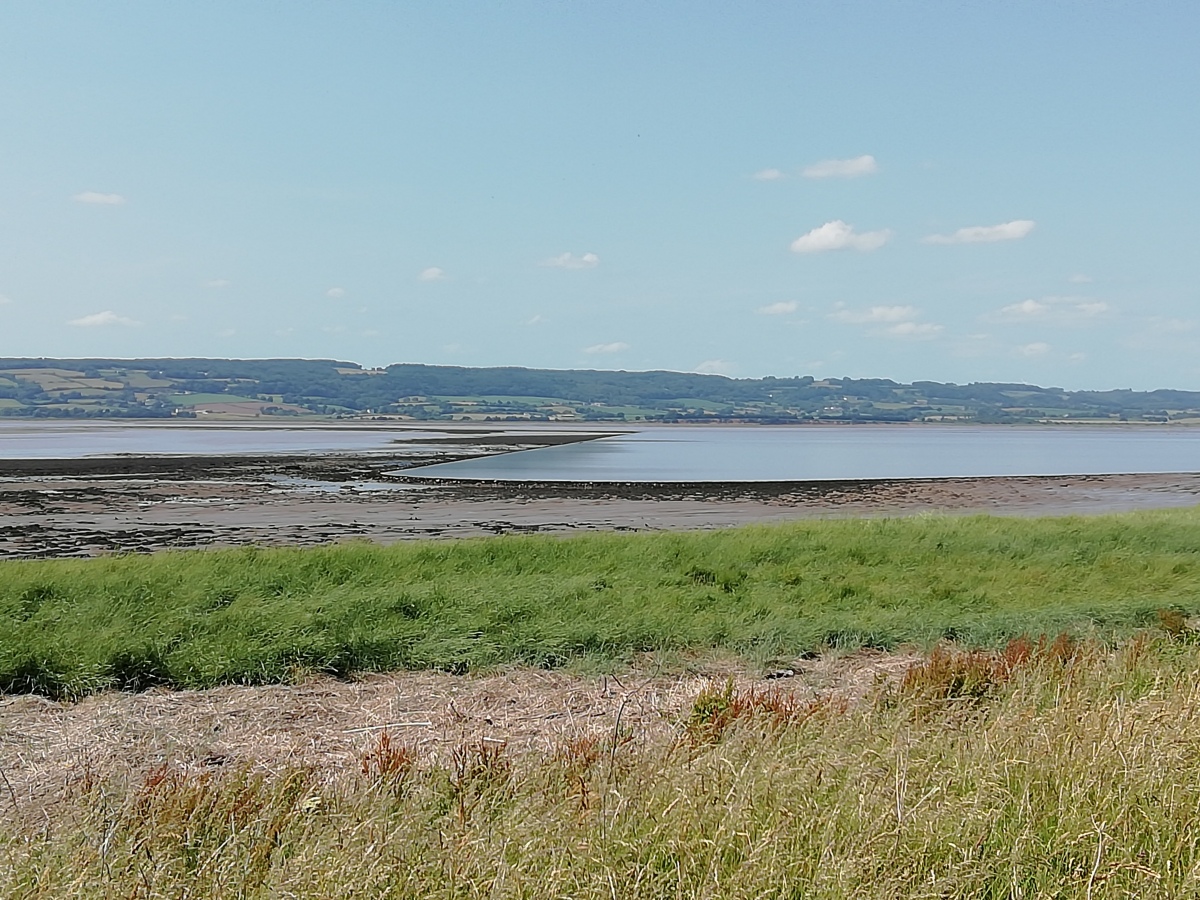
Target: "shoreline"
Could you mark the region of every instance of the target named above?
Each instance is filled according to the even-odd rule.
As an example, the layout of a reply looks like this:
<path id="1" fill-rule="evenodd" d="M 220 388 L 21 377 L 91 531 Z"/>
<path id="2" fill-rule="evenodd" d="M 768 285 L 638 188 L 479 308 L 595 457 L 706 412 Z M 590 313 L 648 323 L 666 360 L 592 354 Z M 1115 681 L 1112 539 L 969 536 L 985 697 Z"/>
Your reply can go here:
<path id="1" fill-rule="evenodd" d="M 981 513 L 1020 516 L 1087 514 L 1192 506 L 1200 503 L 1200 473 L 826 481 L 651 483 L 474 481 L 410 477 L 404 471 L 418 465 L 469 458 L 517 449 L 485 438 L 471 443 L 437 444 L 388 452 L 263 456 L 117 457 L 77 460 L 0 460 L 0 559 L 80 557 L 189 548 L 264 545 L 308 546 L 357 539 L 385 544 L 399 541 L 519 533 L 569 534 L 602 531 L 700 530 L 809 519 Z"/>

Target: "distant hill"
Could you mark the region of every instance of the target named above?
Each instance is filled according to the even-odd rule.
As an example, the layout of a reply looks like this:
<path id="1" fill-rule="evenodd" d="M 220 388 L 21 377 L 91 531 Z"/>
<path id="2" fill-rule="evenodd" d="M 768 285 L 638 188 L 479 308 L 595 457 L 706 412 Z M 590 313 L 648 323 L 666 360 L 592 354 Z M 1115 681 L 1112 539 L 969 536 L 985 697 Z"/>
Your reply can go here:
<path id="1" fill-rule="evenodd" d="M 978 383 L 962 385 L 923 381 L 905 385 L 886 379 L 821 379 L 809 377 L 746 379 L 662 371 L 642 372 L 459 367 L 403 364 L 368 370 L 353 362 L 321 360 L 138 359 L 0 359 L 0 416 L 31 418 L 188 418 L 239 419 L 261 417 L 343 418 L 400 417 L 415 420 L 658 422 L 695 421 L 790 423 L 805 421 L 891 422 L 965 421 L 982 423 L 1078 420 L 1114 422 L 1200 420 L 1200 391 L 1071 391 L 1020 384 Z"/>

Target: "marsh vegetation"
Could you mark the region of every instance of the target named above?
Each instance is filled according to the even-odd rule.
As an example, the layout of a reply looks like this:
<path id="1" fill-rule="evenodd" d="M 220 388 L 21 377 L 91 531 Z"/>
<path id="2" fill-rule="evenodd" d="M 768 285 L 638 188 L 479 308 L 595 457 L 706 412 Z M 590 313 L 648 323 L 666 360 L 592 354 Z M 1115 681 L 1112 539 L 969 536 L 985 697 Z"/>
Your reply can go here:
<path id="1" fill-rule="evenodd" d="M 212 768 L 167 763 L 122 777 L 103 777 L 81 766 L 52 802 L 32 805 L 16 792 L 0 799 L 10 809 L 0 842 L 0 890 L 12 897 L 554 897 L 907 898 L 1196 896 L 1200 875 L 1194 823 L 1200 804 L 1200 656 L 1194 643 L 1161 634 L 1136 636 L 1113 647 L 1089 639 L 1016 640 L 999 651 L 969 651 L 943 646 L 896 678 L 879 681 L 860 698 L 711 683 L 669 725 L 653 734 L 627 727 L 565 734 L 541 752 L 511 753 L 503 742 L 465 739 L 447 757 L 433 758 L 400 730 L 373 734 L 354 764 L 333 770 L 297 765 L 265 769 L 251 764 Z"/>
<path id="2" fill-rule="evenodd" d="M 1160 608 L 1191 616 L 1200 606 L 1197 512 L 1188 510 L 1085 518 L 1016 519 L 929 517 L 811 522 L 700 533 L 589 535 L 566 539 L 534 535 L 395 545 L 352 543 L 326 547 L 189 551 L 91 560 L 0 561 L 0 690 L 69 698 L 108 688 L 186 687 L 287 682 L 314 672 L 346 677 L 365 671 L 435 669 L 464 674 L 509 665 L 594 670 L 626 664 L 639 653 L 672 656 L 718 651 L 736 654 L 763 668 L 826 649 L 928 647 L 943 639 L 993 649 L 1022 634 L 1070 634 L 1114 639 L 1153 623 Z"/>
<path id="3" fill-rule="evenodd" d="M 84 746 L 51 793 L 1 785 L 0 892 L 12 896 L 176 897 L 884 897 L 1195 896 L 1200 886 L 1194 823 L 1200 808 L 1200 654 L 1191 619 L 1198 606 L 1197 512 L 1177 511 L 1104 517 L 1021 520 L 983 517 L 826 521 L 705 533 L 494 538 L 391 546 L 351 544 L 312 549 L 248 549 L 0 563 L 0 667 L 5 692 L 34 692 L 67 704 L 88 693 L 293 682 L 387 670 L 437 669 L 462 675 L 527 667 L 586 673 L 692 669 L 719 655 L 760 676 L 810 655 L 904 648 L 903 666 L 853 690 L 786 679 L 710 680 L 657 725 L 632 717 L 567 728 L 518 749 L 480 729 L 437 751 L 405 728 L 370 728 L 351 764 L 258 763 L 252 755 L 97 770 Z"/>

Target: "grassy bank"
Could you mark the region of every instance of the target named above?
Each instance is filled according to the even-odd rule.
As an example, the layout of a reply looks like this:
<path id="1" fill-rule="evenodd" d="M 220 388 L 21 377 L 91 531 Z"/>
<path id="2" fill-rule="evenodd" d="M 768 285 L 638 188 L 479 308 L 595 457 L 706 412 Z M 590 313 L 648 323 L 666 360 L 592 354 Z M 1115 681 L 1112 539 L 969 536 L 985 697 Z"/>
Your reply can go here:
<path id="1" fill-rule="evenodd" d="M 447 763 L 430 760 L 396 736 L 380 735 L 350 770 L 228 771 L 162 767 L 123 782 L 80 775 L 51 810 L 23 806 L 19 795 L 0 799 L 15 809 L 0 832 L 0 892 L 7 896 L 318 898 L 388 897 L 759 898 L 1195 897 L 1200 891 L 1200 851 L 1194 830 L 1200 799 L 1200 659 L 1196 646 L 1142 636 L 1112 649 L 1094 642 L 1021 643 L 991 654 L 943 651 L 859 701 L 711 689 L 698 696 L 671 736 L 654 742 L 625 729 L 565 737 L 546 753 L 511 758 L 503 745 L 466 741 Z"/>
<path id="2" fill-rule="evenodd" d="M 1154 621 L 1156 609 L 1172 607 L 1190 615 L 1200 608 L 1200 513 L 1175 511 L 1103 517 L 1030 519 L 929 517 L 817 522 L 706 533 L 589 535 L 567 540 L 533 536 L 378 546 L 355 544 L 313 549 L 247 549 L 74 560 L 0 562 L 0 690 L 73 697 L 100 689 L 280 682 L 314 670 L 344 675 L 359 671 L 433 667 L 458 672 L 510 664 L 610 666 L 643 652 L 731 651 L 763 666 L 825 647 L 929 645 L 943 638 L 993 648 L 1018 634 L 1093 633 L 1115 638 Z"/>

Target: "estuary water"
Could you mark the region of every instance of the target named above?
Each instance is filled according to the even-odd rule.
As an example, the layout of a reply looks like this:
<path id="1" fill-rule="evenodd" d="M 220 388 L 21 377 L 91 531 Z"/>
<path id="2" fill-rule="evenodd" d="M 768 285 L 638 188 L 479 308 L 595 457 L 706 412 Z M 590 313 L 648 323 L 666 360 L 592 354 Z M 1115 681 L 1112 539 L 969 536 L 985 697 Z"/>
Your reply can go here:
<path id="1" fill-rule="evenodd" d="M 405 472 L 411 476 L 477 480 L 575 482 L 724 482 L 854 480 L 1000 476 L 1183 473 L 1200 472 L 1200 429 L 1123 426 L 1092 427 L 946 426 L 711 426 L 646 427 L 637 432 L 580 443 L 423 467 Z"/>
<path id="2" fill-rule="evenodd" d="M 363 452 L 388 449 L 397 441 L 421 436 L 422 432 L 363 428 L 254 426 L 101 423 L 97 422 L 48 423 L 10 421 L 0 423 L 0 459 L 75 459 L 92 457 L 225 455 L 244 456 L 331 452 Z"/>
<path id="3" fill-rule="evenodd" d="M 1039 475 L 1200 473 L 1200 428 L 1143 426 L 886 426 L 882 425 L 756 426 L 687 426 L 640 426 L 637 431 L 586 441 L 406 469 L 403 474 L 418 477 L 478 480 L 569 482 L 735 482 L 850 480 Z M 177 455 L 269 456 L 278 454 L 399 452 L 418 458 L 436 451 L 437 445 L 426 442 L 453 435 L 480 437 L 481 429 L 439 428 L 424 430 L 378 426 L 286 426 L 0 422 L 0 459 L 75 459 L 93 457 Z M 492 432 L 563 432 L 572 428 L 506 428 L 499 424 Z"/>

